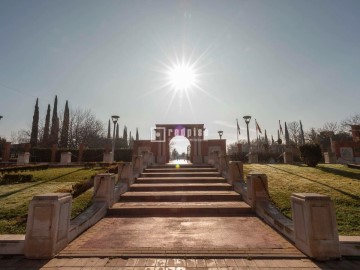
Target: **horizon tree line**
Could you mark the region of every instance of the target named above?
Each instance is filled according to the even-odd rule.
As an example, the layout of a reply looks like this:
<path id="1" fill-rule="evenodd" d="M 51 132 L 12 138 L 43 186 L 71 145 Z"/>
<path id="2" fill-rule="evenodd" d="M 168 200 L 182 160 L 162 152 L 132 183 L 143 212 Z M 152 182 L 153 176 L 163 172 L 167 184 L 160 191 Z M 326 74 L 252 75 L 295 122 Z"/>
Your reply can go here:
<path id="1" fill-rule="evenodd" d="M 56 144 L 61 148 L 76 148 L 82 143 L 91 148 L 98 147 L 103 147 L 110 141 L 107 139 L 111 138 L 111 129 L 110 120 L 109 120 L 107 137 L 104 136 L 104 128 L 102 122 L 96 118 L 94 114 L 89 110 L 83 110 L 78 108 L 70 111 L 68 100 L 66 100 L 65 106 L 63 114 L 58 115 L 58 99 L 56 94 L 54 101 L 52 116 L 51 115 L 51 105 L 48 103 L 45 119 L 45 123 L 40 123 L 39 110 L 39 100 L 37 97 L 35 106 L 32 124 L 31 131 L 21 130 L 18 133 L 18 142 L 23 143 L 30 142 L 32 147 L 50 147 L 54 144 Z M 117 123 L 115 132 L 117 147 L 126 148 L 132 147 L 134 139 L 130 132 L 128 137 L 127 125 L 124 126 L 123 137 L 119 137 L 119 124 Z M 138 129 L 136 127 L 136 139 L 139 139 Z"/>

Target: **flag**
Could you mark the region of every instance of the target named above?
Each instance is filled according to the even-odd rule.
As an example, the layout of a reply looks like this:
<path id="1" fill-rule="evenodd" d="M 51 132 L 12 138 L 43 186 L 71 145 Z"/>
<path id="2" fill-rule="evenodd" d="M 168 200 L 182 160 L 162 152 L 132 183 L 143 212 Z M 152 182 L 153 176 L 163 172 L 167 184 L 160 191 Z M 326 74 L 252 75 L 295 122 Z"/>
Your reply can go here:
<path id="1" fill-rule="evenodd" d="M 280 134 L 283 134 L 283 130 L 279 119 Z"/>
<path id="2" fill-rule="evenodd" d="M 258 124 L 256 119 L 255 118 L 256 129 L 261 135 L 262 133 L 260 126 Z"/>
<path id="3" fill-rule="evenodd" d="M 238 123 L 238 119 L 236 119 L 237 125 L 237 130 L 239 136 L 240 134 L 240 128 Z"/>

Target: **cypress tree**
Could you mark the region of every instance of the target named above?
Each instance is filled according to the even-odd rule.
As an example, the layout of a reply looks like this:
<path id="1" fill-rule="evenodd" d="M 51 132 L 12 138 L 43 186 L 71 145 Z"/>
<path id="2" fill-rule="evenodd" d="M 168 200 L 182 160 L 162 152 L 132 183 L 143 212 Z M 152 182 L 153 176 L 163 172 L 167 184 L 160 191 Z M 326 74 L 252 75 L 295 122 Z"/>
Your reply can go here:
<path id="1" fill-rule="evenodd" d="M 290 141 L 289 132 L 288 131 L 286 121 L 285 123 L 285 144 L 288 145 L 289 145 Z"/>
<path id="2" fill-rule="evenodd" d="M 109 118 L 108 125 L 108 131 L 107 138 L 110 139 L 111 137 L 111 125 L 110 120 Z"/>
<path id="3" fill-rule="evenodd" d="M 264 138 L 266 146 L 267 145 L 269 145 L 269 141 L 267 135 L 266 128 L 265 131 L 265 138 Z"/>
<path id="4" fill-rule="evenodd" d="M 126 142 L 128 137 L 127 134 L 127 128 L 128 127 L 124 126 L 123 134 L 123 138 Z"/>
<path id="5" fill-rule="evenodd" d="M 303 128 L 301 120 L 300 121 L 300 127 L 301 139 L 301 143 L 302 145 L 305 144 L 305 140 Z"/>
<path id="6" fill-rule="evenodd" d="M 48 106 L 46 116 L 44 129 L 43 140 L 43 145 L 46 146 L 47 146 L 49 142 L 49 138 L 50 122 L 50 112 L 51 114 L 50 104 L 48 104 Z"/>
<path id="7" fill-rule="evenodd" d="M 132 145 L 132 139 L 131 130 L 129 133 L 129 141 L 128 145 L 131 149 Z"/>
<path id="8" fill-rule="evenodd" d="M 119 139 L 119 125 L 117 122 L 116 127 L 116 139 Z"/>
<path id="9" fill-rule="evenodd" d="M 53 111 L 52 118 L 52 122 L 50 134 L 50 145 L 56 144 L 58 143 L 59 125 L 59 119 L 57 115 L 57 96 L 55 96 L 54 106 Z"/>
<path id="10" fill-rule="evenodd" d="M 39 116 L 39 112 L 38 101 L 38 97 L 36 101 L 35 108 L 33 118 L 31 134 L 30 141 L 31 146 L 33 147 L 37 145 L 38 139 L 38 134 Z"/>
<path id="11" fill-rule="evenodd" d="M 63 122 L 60 139 L 60 147 L 65 148 L 69 147 L 68 146 L 69 125 L 70 118 L 69 113 L 68 101 L 66 101 L 64 115 Z"/>
<path id="12" fill-rule="evenodd" d="M 127 132 L 127 128 L 128 127 L 124 126 L 123 135 L 123 140 L 125 145 L 128 146 L 128 139 Z"/>

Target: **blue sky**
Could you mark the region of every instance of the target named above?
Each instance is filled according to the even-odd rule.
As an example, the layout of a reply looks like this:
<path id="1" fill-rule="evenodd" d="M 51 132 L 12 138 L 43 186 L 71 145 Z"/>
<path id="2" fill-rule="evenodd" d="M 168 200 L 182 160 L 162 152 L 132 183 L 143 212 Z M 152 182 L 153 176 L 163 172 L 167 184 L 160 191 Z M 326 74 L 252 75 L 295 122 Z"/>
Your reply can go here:
<path id="1" fill-rule="evenodd" d="M 24 128 L 30 128 L 35 101 L 39 96 L 40 114 L 44 118 L 48 102 L 53 103 L 54 96 L 58 95 L 60 108 L 64 107 L 66 99 L 72 108 L 91 109 L 105 125 L 111 114 L 120 114 L 120 126 L 126 124 L 132 132 L 138 127 L 142 139 L 149 138 L 150 128 L 157 123 L 204 123 L 209 131 L 209 138 L 217 138 L 218 129 L 225 131 L 223 137 L 233 142 L 236 138 L 236 118 L 240 118 L 241 138 L 247 136 L 242 116 L 250 115 L 256 118 L 262 129 L 267 129 L 269 135 L 276 135 L 279 120 L 288 122 L 302 120 L 305 129 L 322 126 L 326 121 L 340 121 L 352 114 L 359 113 L 360 83 L 360 1 L 308 1 L 136 1 L 79 1 L 38 1 L 1 0 L 0 5 L 0 115 L 5 116 L 0 122 L 0 136 L 10 138 L 11 132 Z M 196 64 L 198 87 L 192 87 L 186 92 L 176 92 L 168 86 L 164 72 L 175 62 L 177 56 Z M 250 136 L 254 136 L 254 123 L 252 119 Z"/>

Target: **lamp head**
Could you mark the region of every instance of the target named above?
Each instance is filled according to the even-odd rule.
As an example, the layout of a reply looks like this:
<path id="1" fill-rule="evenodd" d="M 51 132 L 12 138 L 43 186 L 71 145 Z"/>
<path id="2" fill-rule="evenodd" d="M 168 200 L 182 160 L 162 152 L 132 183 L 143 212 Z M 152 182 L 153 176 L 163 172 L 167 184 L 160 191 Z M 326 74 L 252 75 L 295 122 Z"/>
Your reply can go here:
<path id="1" fill-rule="evenodd" d="M 251 116 L 244 116 L 243 119 L 244 119 L 246 124 L 248 124 L 250 122 L 251 118 Z"/>
<path id="2" fill-rule="evenodd" d="M 111 118 L 113 123 L 116 124 L 118 120 L 120 117 L 117 115 L 112 115 Z"/>
<path id="3" fill-rule="evenodd" d="M 221 137 L 223 135 L 223 131 L 218 131 L 219 136 Z"/>

